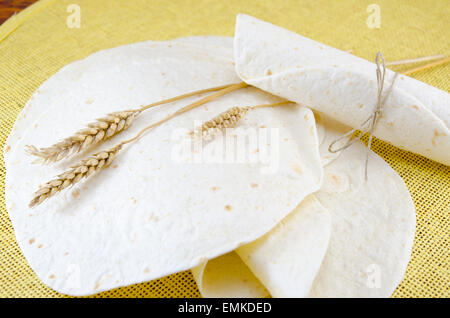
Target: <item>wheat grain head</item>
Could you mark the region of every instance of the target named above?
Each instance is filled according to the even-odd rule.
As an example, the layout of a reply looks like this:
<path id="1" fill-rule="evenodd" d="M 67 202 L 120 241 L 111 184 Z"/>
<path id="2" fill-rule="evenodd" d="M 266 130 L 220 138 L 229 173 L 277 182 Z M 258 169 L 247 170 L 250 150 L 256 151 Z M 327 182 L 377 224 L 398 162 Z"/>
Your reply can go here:
<path id="1" fill-rule="evenodd" d="M 190 135 L 195 138 L 205 140 L 207 141 L 212 139 L 219 133 L 224 129 L 234 127 L 242 118 L 248 111 L 251 107 L 233 107 L 222 113 L 210 120 L 206 122 L 200 127 L 190 132 Z"/>
<path id="2" fill-rule="evenodd" d="M 39 190 L 34 193 L 34 198 L 30 201 L 29 206 L 30 208 L 37 206 L 50 197 L 70 186 L 72 186 L 84 178 L 86 178 L 105 167 L 109 166 L 116 156 L 122 147 L 122 143 L 108 150 L 102 151 L 91 156 L 83 160 L 77 165 L 59 175 L 54 179 L 46 183 L 39 188 Z"/>
<path id="3" fill-rule="evenodd" d="M 131 110 L 129 111 L 121 111 L 111 113 L 102 118 L 97 119 L 95 122 L 88 124 L 87 128 L 81 130 L 77 132 L 72 136 L 65 139 L 49 147 L 41 148 L 39 149 L 34 146 L 28 145 L 26 147 L 26 152 L 31 155 L 38 157 L 34 162 L 37 163 L 47 164 L 59 161 L 71 155 L 86 149 L 91 146 L 100 143 L 109 138 L 128 128 L 137 116 L 140 114 L 141 110 Z"/>

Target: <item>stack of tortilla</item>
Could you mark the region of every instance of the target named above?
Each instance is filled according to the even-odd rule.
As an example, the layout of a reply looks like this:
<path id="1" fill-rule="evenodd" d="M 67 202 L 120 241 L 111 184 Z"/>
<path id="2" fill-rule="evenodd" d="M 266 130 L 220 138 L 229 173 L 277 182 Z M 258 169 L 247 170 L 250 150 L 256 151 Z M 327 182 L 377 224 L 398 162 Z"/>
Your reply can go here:
<path id="1" fill-rule="evenodd" d="M 368 163 L 368 181 L 364 178 L 366 147 L 359 142 L 339 153 L 329 153 L 329 144 L 365 120 L 375 110 L 377 88 L 374 64 L 248 16 L 238 15 L 234 39 L 222 37 L 192 37 L 163 42 L 142 42 L 101 51 L 66 66 L 40 86 L 20 114 L 6 143 L 6 203 L 19 245 L 31 267 L 41 280 L 56 291 L 71 295 L 87 295 L 158 278 L 190 268 L 204 297 L 389 297 L 403 278 L 410 256 L 415 232 L 415 210 L 409 192 L 399 175 L 375 153 L 370 152 Z M 93 120 L 113 111 L 128 109 L 198 90 L 242 81 L 251 86 L 223 96 L 158 126 L 124 149 L 107 169 L 31 209 L 27 205 L 39 185 L 77 162 L 87 154 L 81 153 L 61 163 L 39 166 L 24 151 L 25 145 L 49 146 L 66 137 Z M 374 135 L 399 147 L 450 165 L 450 98 L 446 93 L 405 76 L 400 75 L 387 99 Z M 289 99 L 292 104 L 250 110 L 237 125 L 192 153 L 182 152 L 186 134 L 199 121 L 207 121 L 232 107 L 275 103 Z M 196 96 L 145 111 L 129 129 L 98 146 L 104 150 L 135 134 L 150 123 L 161 119 L 200 97 Z M 247 154 L 255 160 L 228 160 L 231 147 L 211 160 L 211 150 L 234 144 L 240 133 L 257 131 L 257 142 L 246 139 Z M 386 82 L 392 81 L 393 75 L 389 71 Z"/>

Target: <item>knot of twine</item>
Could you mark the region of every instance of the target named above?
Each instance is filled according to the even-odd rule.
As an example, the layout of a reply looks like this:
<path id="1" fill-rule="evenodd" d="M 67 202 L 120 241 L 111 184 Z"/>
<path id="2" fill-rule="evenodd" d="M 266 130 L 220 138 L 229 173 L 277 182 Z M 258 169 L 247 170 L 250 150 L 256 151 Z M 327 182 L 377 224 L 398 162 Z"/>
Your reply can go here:
<path id="1" fill-rule="evenodd" d="M 392 90 L 395 81 L 398 75 L 397 71 L 395 74 L 392 82 L 385 96 L 383 97 L 383 93 L 385 74 L 386 70 L 385 61 L 381 52 L 377 52 L 375 60 L 378 90 L 376 107 L 373 113 L 358 127 L 349 131 L 335 140 L 329 145 L 328 150 L 329 152 L 334 153 L 344 150 L 351 146 L 354 143 L 359 140 L 367 133 L 369 133 L 369 138 L 365 163 L 365 179 L 368 180 L 368 160 L 373 136 L 373 132 L 378 119 L 381 115 L 384 103 Z M 351 136 L 344 145 L 336 149 L 333 148 L 338 142 L 349 137 Z M 354 137 L 354 132 L 361 131 L 358 136 Z"/>

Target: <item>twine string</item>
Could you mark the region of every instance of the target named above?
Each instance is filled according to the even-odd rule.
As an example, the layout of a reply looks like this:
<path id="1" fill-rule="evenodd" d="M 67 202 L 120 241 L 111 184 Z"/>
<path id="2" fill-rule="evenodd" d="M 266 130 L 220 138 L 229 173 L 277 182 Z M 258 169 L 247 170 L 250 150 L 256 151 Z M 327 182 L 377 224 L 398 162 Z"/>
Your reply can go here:
<path id="1" fill-rule="evenodd" d="M 392 83 L 383 98 L 383 93 L 386 69 L 386 64 L 383 56 L 381 52 L 377 52 L 375 60 L 376 67 L 377 83 L 378 90 L 377 95 L 377 104 L 374 111 L 360 126 L 353 129 L 339 137 L 330 144 L 328 148 L 328 152 L 335 153 L 344 150 L 351 146 L 354 143 L 359 140 L 367 133 L 369 134 L 369 138 L 365 162 L 365 180 L 368 180 L 368 162 L 370 150 L 372 142 L 374 129 L 378 120 L 381 115 L 384 103 L 391 92 L 395 81 L 399 73 L 395 73 Z M 347 139 L 347 142 L 342 146 L 334 150 L 334 146 L 343 139 Z M 358 136 L 353 136 L 357 131 L 361 131 Z"/>

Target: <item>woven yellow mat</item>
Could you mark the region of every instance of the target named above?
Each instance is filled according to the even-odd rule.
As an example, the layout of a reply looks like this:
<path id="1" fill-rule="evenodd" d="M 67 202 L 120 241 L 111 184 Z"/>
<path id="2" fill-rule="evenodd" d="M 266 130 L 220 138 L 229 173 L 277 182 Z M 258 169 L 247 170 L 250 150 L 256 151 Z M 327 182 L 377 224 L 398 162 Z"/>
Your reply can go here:
<path id="1" fill-rule="evenodd" d="M 438 54 L 450 55 L 450 7 L 447 1 L 407 1 L 377 0 L 381 15 L 380 28 L 369 28 L 367 7 L 374 1 L 348 0 L 335 1 L 263 0 L 151 0 L 42 0 L 0 27 L 0 148 L 3 152 L 4 143 L 19 112 L 39 85 L 63 66 L 98 50 L 143 40 L 163 40 L 192 35 L 233 35 L 236 13 L 243 12 L 274 23 L 326 44 L 345 50 L 352 50 L 355 55 L 372 60 L 377 51 L 381 49 L 387 61 Z M 417 228 L 413 252 L 404 280 L 394 293 L 393 297 L 450 297 L 450 168 L 401 150 L 376 140 L 373 147 L 404 179 L 413 197 L 417 213 Z M 2 155 L 0 165 L 0 297 L 55 297 L 62 296 L 41 283 L 24 258 L 17 244 L 4 202 L 4 187 L 5 169 Z M 190 272 L 182 272 L 159 280 L 118 289 L 95 295 L 101 297 L 198 297 L 199 293 Z M 418 79 L 447 91 L 450 87 L 450 65 L 446 64 L 414 75 Z M 70 8 L 71 3 L 78 5 L 80 10 L 80 28 L 76 27 Z M 406 67 L 396 67 L 397 72 Z"/>

